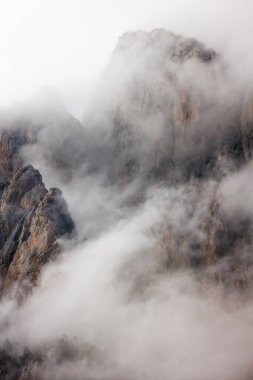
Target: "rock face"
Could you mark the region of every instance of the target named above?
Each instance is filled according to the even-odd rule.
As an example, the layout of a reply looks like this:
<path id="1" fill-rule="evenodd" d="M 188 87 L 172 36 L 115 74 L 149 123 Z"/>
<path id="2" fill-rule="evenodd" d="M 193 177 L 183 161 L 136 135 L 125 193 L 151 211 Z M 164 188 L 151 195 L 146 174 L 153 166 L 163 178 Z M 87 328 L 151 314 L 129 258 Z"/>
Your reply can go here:
<path id="1" fill-rule="evenodd" d="M 234 204 L 226 205 L 220 191 L 220 184 L 226 176 L 241 168 L 251 160 L 253 149 L 253 101 L 251 93 L 242 89 L 231 91 L 230 83 L 232 79 L 221 57 L 215 52 L 194 39 L 182 37 L 158 28 L 150 33 L 140 31 L 124 34 L 120 39 L 105 73 L 105 82 L 109 80 L 113 107 L 109 110 L 113 116 L 112 148 L 115 158 L 111 166 L 114 177 L 124 184 L 141 177 L 145 183 L 156 183 L 160 182 L 169 187 L 194 182 L 195 191 L 200 194 L 199 204 L 207 195 L 202 189 L 206 180 L 214 180 L 216 184 L 213 196 L 209 197 L 209 206 L 198 227 L 205 238 L 203 239 L 182 234 L 178 236 L 172 228 L 166 227 L 162 239 L 168 267 L 175 267 L 187 264 L 194 268 L 208 269 L 216 265 L 216 271 L 213 276 L 224 283 L 233 283 L 240 287 L 253 282 L 246 274 L 246 267 L 253 264 L 239 254 L 238 247 L 246 243 L 251 245 L 252 227 L 252 219 L 247 216 L 242 216 Z M 227 264 L 225 270 L 217 265 L 225 260 Z M 192 211 L 193 218 L 199 206 L 197 201 Z"/>
<path id="2" fill-rule="evenodd" d="M 194 39 L 179 36 L 161 29 L 148 33 L 141 31 L 125 34 L 120 38 L 111 60 L 104 74 L 105 78 L 110 84 L 113 107 L 110 112 L 114 115 L 114 129 L 113 136 L 115 153 L 118 158 L 115 169 L 116 173 L 124 168 L 125 176 L 139 175 L 161 179 L 174 177 L 185 178 L 196 176 L 210 175 L 210 167 L 214 167 L 220 154 L 236 160 L 240 165 L 249 155 L 250 141 L 251 100 L 236 93 L 231 94 L 228 84 L 232 80 L 220 56 L 215 52 Z"/>
<path id="3" fill-rule="evenodd" d="M 21 147 L 34 141 L 35 137 L 34 131 L 25 128 L 9 129 L 3 129 L 0 136 L 0 171 L 1 183 L 0 216 L 1 229 L 0 234 L 0 259 L 1 263 L 0 270 L 1 281 L 0 288 L 4 290 L 18 284 L 28 285 L 36 283 L 39 274 L 44 264 L 55 257 L 60 251 L 60 246 L 58 242 L 58 238 L 71 235 L 74 230 L 74 224 L 68 211 L 66 203 L 62 197 L 60 190 L 56 189 L 47 190 L 44 185 L 40 173 L 32 165 L 23 166 L 20 151 Z"/>
<path id="4" fill-rule="evenodd" d="M 208 212 L 201 222 L 201 229 L 207 240 L 195 241 L 192 262 L 196 265 L 208 266 L 235 251 L 243 236 L 250 236 L 251 222 L 246 218 L 235 224 L 236 211 L 225 207 L 219 196 L 219 184 L 227 174 L 240 168 L 251 159 L 253 148 L 253 100 L 250 92 L 233 94 L 225 84 L 231 79 L 219 55 L 196 40 L 179 36 L 161 29 L 148 33 L 141 31 L 123 34 L 102 77 L 102 101 L 101 114 L 102 126 L 89 127 L 90 120 L 85 121 L 87 129 L 82 128 L 81 124 L 65 111 L 59 101 L 53 111 L 47 103 L 43 112 L 36 112 L 28 117 L 17 117 L 11 128 L 7 121 L 1 120 L 2 129 L 0 141 L 0 229 L 2 287 L 7 288 L 16 282 L 25 281 L 35 283 L 42 264 L 59 253 L 57 238 L 71 234 L 74 228 L 65 203 L 57 189 L 46 190 L 39 172 L 30 166 L 23 167 L 20 152 L 25 146 L 34 146 L 34 155 L 38 161 L 44 160 L 64 182 L 70 181 L 75 175 L 80 176 L 84 173 L 92 174 L 101 171 L 110 183 L 126 184 L 137 179 L 142 182 L 144 187 L 161 182 L 165 186 L 175 186 L 193 181 L 198 192 L 204 180 L 211 179 L 217 182 L 215 196 L 210 199 Z M 167 228 L 164 240 L 169 263 L 172 251 L 178 251 L 177 263 L 184 258 L 184 246 L 189 236 L 176 236 Z"/>
<path id="5" fill-rule="evenodd" d="M 242 108 L 241 119 L 241 126 L 242 142 L 245 161 L 248 162 L 251 158 L 252 160 L 253 148 L 253 99 L 252 95 L 247 94 L 244 99 Z"/>
<path id="6" fill-rule="evenodd" d="M 166 225 L 160 236 L 167 267 L 173 269 L 185 265 L 202 270 L 204 277 L 208 277 L 206 271 L 212 271 L 212 277 L 219 281 L 242 287 L 253 282 L 251 273 L 245 269 L 252 266 L 252 260 L 239 254 L 241 245 L 251 245 L 253 226 L 252 218 L 242 214 L 235 204 L 228 204 L 224 201 L 221 186 L 226 177 L 241 169 L 251 161 L 253 149 L 253 104 L 252 91 L 237 87 L 233 83 L 233 78 L 221 57 L 214 50 L 207 48 L 195 39 L 182 37 L 162 29 L 157 29 L 150 32 L 138 31 L 125 34 L 119 38 L 118 44 L 106 69 L 103 74 L 101 90 L 102 102 L 101 112 L 106 127 L 110 126 L 109 159 L 103 161 L 107 163 L 110 180 L 124 186 L 136 180 L 141 182 L 144 188 L 154 184 L 160 184 L 166 188 L 179 188 L 183 185 L 192 186 L 198 196 L 193 205 L 187 205 L 191 211 L 185 221 L 196 218 L 200 219 L 196 229 L 200 231 L 200 235 L 178 232 L 173 229 L 173 221 Z M 196 216 L 202 202 L 209 205 L 201 217 Z M 213 194 L 208 194 L 209 180 L 214 182 Z"/>
<path id="7" fill-rule="evenodd" d="M 50 371 L 50 368 L 61 367 L 62 363 L 67 363 L 70 365 L 75 365 L 85 359 L 91 366 L 97 364 L 103 365 L 104 361 L 104 358 L 101 352 L 94 346 L 90 344 L 79 344 L 77 345 L 75 341 L 62 337 L 54 342 L 54 344 L 47 346 L 40 350 L 33 352 L 26 348 L 20 355 L 15 352 L 15 347 L 8 340 L 5 344 L 2 350 L 0 350 L 0 379 L 13 380 L 21 379 L 19 380 L 41 380 L 54 378 L 54 371 Z M 64 373 L 64 378 L 69 378 L 68 373 Z"/>
<path id="8" fill-rule="evenodd" d="M 54 188 L 46 190 L 39 172 L 32 165 L 23 166 L 20 149 L 37 141 L 34 148 L 39 160 L 43 158 L 67 182 L 76 175 L 97 173 L 101 171 L 109 184 L 123 186 L 137 180 L 146 188 L 157 184 L 178 190 L 179 194 L 169 205 L 163 204 L 168 217 L 157 229 L 159 251 L 163 256 L 163 272 L 185 268 L 192 270 L 206 287 L 209 280 L 240 291 L 253 288 L 253 262 L 252 257 L 253 213 L 241 212 L 232 195 L 230 202 L 224 200 L 223 183 L 227 176 L 251 162 L 253 151 L 253 96 L 248 90 L 232 94 L 226 84 L 230 79 L 219 55 L 194 39 L 187 38 L 159 29 L 148 33 L 141 31 L 123 34 L 103 76 L 102 85 L 105 89 L 104 109 L 97 107 L 101 113 L 102 127 L 83 130 L 79 122 L 59 108 L 57 112 L 43 112 L 34 125 L 32 119 L 15 121 L 15 127 L 7 127 L 2 123 L 0 142 L 0 288 L 3 292 L 19 284 L 23 287 L 36 284 L 43 265 L 57 256 L 61 250 L 59 238 L 72 236 L 75 227 L 60 191 Z M 0 377 L 17 379 L 44 378 L 43 365 L 44 361 L 51 365 L 50 348 L 37 354 L 27 351 L 18 356 L 7 346 L 0 350 Z M 62 360 L 75 360 L 81 353 L 64 340 L 58 347 L 53 348 L 57 363 L 61 365 Z M 85 346 L 81 351 L 83 356 L 93 359 L 93 349 Z M 174 226 L 175 221 L 183 209 L 180 229 Z M 137 194 L 133 202 L 141 202 L 143 198 Z M 101 131 L 103 135 L 96 135 L 95 130 Z M 110 126 L 105 134 L 102 128 Z"/>

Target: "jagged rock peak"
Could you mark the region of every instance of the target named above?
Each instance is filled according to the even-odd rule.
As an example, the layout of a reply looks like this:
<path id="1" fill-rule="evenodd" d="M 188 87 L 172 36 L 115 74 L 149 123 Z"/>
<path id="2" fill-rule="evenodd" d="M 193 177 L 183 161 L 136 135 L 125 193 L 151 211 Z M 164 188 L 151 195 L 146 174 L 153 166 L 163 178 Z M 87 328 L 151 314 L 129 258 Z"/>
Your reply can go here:
<path id="1" fill-rule="evenodd" d="M 158 29 L 155 29 L 150 32 L 146 32 L 142 30 L 138 30 L 134 32 L 127 32 L 120 36 L 118 42 L 115 52 L 121 52 L 125 50 L 144 49 L 150 48 L 154 52 L 153 48 L 163 53 L 167 54 L 170 59 L 184 61 L 193 58 L 203 62 L 208 62 L 218 57 L 218 54 L 212 49 L 206 48 L 204 44 L 193 38 L 187 38 L 173 33 L 161 28 Z"/>
<path id="2" fill-rule="evenodd" d="M 36 283 L 44 264 L 56 257 L 60 253 L 61 249 L 58 239 L 62 237 L 70 237 L 76 228 L 69 213 L 67 205 L 60 190 L 56 188 L 46 189 L 39 171 L 31 165 L 24 165 L 20 150 L 26 145 L 35 142 L 35 133 L 30 136 L 30 128 L 18 127 L 6 129 L 4 124 L 4 128 L 0 129 L 0 294 L 8 288 L 19 286 L 22 290 L 24 284 L 29 287 Z"/>

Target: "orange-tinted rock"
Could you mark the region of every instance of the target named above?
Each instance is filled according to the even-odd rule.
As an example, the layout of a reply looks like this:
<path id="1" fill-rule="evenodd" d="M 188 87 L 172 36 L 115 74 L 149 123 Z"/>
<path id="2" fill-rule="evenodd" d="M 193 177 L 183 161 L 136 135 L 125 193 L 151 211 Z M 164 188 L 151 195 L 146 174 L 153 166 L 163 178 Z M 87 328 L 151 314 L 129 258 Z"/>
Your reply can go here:
<path id="1" fill-rule="evenodd" d="M 7 179 L 5 180 L 0 201 L 0 265 L 1 287 L 3 290 L 19 283 L 28 284 L 35 284 L 43 265 L 55 257 L 61 250 L 57 239 L 63 236 L 70 236 L 74 230 L 74 224 L 68 211 L 66 203 L 62 197 L 60 190 L 56 189 L 47 190 L 44 185 L 40 173 L 30 165 L 22 167 L 22 160 L 18 150 L 24 145 L 30 142 L 25 129 L 19 130 L 4 131 L 0 140 L 1 153 L 0 170 Z"/>

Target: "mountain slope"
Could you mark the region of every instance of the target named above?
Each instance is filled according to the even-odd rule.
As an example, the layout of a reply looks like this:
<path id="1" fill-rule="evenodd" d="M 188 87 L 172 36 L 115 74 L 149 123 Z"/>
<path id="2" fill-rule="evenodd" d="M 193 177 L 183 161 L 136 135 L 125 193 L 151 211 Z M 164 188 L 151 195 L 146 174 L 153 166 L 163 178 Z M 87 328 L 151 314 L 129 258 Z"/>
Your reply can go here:
<path id="1" fill-rule="evenodd" d="M 0 235 L 1 245 L 0 249 L 1 265 L 1 290 L 22 284 L 28 286 L 37 283 L 38 276 L 44 264 L 55 257 L 60 251 L 60 246 L 57 241 L 59 237 L 70 235 L 74 232 L 74 223 L 68 211 L 66 203 L 62 197 L 60 190 L 56 189 L 47 190 L 44 185 L 40 173 L 30 165 L 23 166 L 22 156 L 20 151 L 22 147 L 35 141 L 36 130 L 23 126 L 15 125 L 15 129 L 2 128 L 0 138 L 0 164 L 1 188 L 0 211 L 1 228 Z"/>
<path id="2" fill-rule="evenodd" d="M 14 342 L 1 341 L 0 360 L 0 374 L 7 379 L 132 379 L 168 379 L 188 380 L 194 378 L 228 380 L 252 378 L 251 347 L 252 317 L 253 259 L 253 198 L 252 194 L 253 102 L 250 90 L 236 85 L 221 56 L 194 39 L 182 37 L 159 28 L 149 33 L 142 31 L 123 34 L 108 65 L 102 74 L 94 104 L 82 125 L 64 110 L 58 101 L 56 107 L 49 102 L 40 109 L 24 111 L 10 123 L 3 117 L 0 142 L 0 229 L 1 288 L 6 293 L 15 286 L 25 290 L 37 284 L 44 265 L 57 256 L 61 249 L 61 238 L 70 238 L 75 231 L 75 226 L 59 189 L 45 189 L 39 170 L 29 164 L 36 162 L 47 181 L 59 184 L 68 195 L 80 235 L 76 250 L 55 267 L 59 278 L 47 278 L 46 286 L 36 288 L 31 296 L 22 299 L 25 303 L 15 309 L 18 318 L 0 318 Z"/>

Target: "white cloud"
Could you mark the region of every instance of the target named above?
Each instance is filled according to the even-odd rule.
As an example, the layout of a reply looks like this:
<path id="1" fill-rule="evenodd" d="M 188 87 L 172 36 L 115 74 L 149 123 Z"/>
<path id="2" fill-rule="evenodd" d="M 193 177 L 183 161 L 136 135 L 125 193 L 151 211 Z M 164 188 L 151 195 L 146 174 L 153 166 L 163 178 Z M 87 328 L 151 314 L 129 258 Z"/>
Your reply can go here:
<path id="1" fill-rule="evenodd" d="M 72 0 L 32 0 L 21 1 L 14 0 L 10 1 L 2 1 L 0 5 L 0 54 L 6 58 L 0 64 L 1 79 L 0 104 L 6 104 L 30 95 L 42 85 L 54 85 L 58 87 L 72 111 L 80 114 L 81 105 L 89 96 L 89 91 L 108 61 L 119 35 L 127 30 L 142 28 L 147 29 L 158 27 L 164 27 L 174 32 L 199 38 L 211 46 L 237 56 L 237 60 L 253 49 L 249 37 L 252 32 L 251 14 L 253 6 L 251 1 L 227 0 L 216 1 L 184 0 L 151 0 L 147 1 L 141 0 L 134 1 L 112 0 L 107 1 L 97 0 L 90 1 Z"/>

